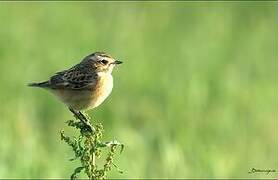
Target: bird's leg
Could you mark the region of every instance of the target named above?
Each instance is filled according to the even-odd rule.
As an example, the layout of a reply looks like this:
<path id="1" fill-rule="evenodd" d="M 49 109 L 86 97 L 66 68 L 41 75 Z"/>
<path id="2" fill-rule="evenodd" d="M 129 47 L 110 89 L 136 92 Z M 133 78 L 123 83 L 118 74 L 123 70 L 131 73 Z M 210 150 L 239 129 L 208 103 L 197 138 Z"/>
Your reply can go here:
<path id="1" fill-rule="evenodd" d="M 80 111 L 78 112 L 81 117 L 87 122 L 88 126 L 90 126 L 93 132 L 94 131 L 95 131 L 94 127 L 92 125 L 90 120 L 90 116 L 87 114 L 83 112 Z"/>
<path id="2" fill-rule="evenodd" d="M 85 113 L 80 111 L 78 111 L 78 114 L 84 119 L 86 119 L 86 121 L 90 122 L 88 121 L 90 121 L 90 117 Z"/>
<path id="3" fill-rule="evenodd" d="M 70 108 L 68 109 L 73 113 L 76 118 L 78 118 L 78 113 L 74 110 Z"/>
<path id="4" fill-rule="evenodd" d="M 86 116 L 79 111 L 75 111 L 74 109 L 70 108 L 69 109 L 74 115 L 74 116 L 82 122 L 90 132 L 94 132 L 95 130 L 93 126 L 92 126 L 90 122 L 86 117 Z"/>

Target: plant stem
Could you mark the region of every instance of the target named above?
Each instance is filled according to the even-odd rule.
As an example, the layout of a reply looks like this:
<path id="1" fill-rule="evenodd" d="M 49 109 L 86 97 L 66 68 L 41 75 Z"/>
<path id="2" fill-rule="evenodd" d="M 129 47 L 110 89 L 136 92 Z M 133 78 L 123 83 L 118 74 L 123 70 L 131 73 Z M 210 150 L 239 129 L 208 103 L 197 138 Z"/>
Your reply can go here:
<path id="1" fill-rule="evenodd" d="M 122 144 L 115 140 L 114 141 L 106 142 L 105 143 L 101 141 L 103 130 L 102 124 L 96 124 L 94 128 L 90 121 L 89 117 L 81 113 L 81 112 L 70 109 L 70 110 L 74 115 L 77 120 L 78 121 L 72 120 L 67 121 L 68 126 L 74 127 L 80 131 L 79 138 L 71 138 L 65 135 L 63 129 L 61 132 L 61 139 L 66 142 L 70 146 L 71 146 L 75 154 L 75 158 L 73 160 L 78 158 L 80 161 L 82 166 L 76 168 L 71 176 L 71 180 L 76 180 L 79 173 L 83 170 L 87 176 L 89 180 L 104 179 L 106 176 L 107 172 L 111 170 L 111 166 L 114 165 L 118 169 L 116 165 L 113 163 L 113 159 L 117 145 L 121 147 L 121 153 L 123 149 L 123 144 Z M 111 148 L 107 156 L 105 163 L 102 169 L 97 163 L 97 158 L 101 157 L 101 148 Z M 123 171 L 117 170 L 121 173 Z"/>
<path id="2" fill-rule="evenodd" d="M 96 161 L 95 151 L 92 155 L 92 165 L 94 168 L 96 164 L 95 160 Z"/>

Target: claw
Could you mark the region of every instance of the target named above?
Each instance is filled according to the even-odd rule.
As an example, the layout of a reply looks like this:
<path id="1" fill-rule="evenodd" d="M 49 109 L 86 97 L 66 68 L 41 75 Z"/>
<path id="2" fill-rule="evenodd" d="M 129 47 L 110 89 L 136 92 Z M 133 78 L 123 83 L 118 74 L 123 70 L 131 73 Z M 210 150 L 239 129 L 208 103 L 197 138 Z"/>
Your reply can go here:
<path id="1" fill-rule="evenodd" d="M 86 127 L 89 132 L 95 132 L 95 131 L 94 127 L 90 124 L 90 122 L 86 117 L 84 114 L 79 111 L 78 112 L 70 108 L 68 109 L 74 114 L 75 118 L 80 120 Z"/>

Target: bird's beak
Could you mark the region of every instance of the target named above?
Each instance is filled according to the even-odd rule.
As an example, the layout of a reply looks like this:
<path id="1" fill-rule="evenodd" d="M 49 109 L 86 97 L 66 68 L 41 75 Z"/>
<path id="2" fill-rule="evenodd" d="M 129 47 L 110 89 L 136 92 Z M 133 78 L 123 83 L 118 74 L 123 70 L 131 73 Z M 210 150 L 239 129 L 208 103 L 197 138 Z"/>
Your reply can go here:
<path id="1" fill-rule="evenodd" d="M 115 65 L 119 64 L 122 64 L 124 62 L 120 61 L 116 60 L 116 62 L 115 60 L 113 64 L 117 64 Z"/>

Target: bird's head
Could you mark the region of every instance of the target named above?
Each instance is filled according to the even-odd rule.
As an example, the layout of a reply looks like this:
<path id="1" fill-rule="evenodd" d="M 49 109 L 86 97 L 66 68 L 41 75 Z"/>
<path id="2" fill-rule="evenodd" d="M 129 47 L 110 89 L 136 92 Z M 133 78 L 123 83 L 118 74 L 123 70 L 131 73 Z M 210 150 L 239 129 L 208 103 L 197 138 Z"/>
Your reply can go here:
<path id="1" fill-rule="evenodd" d="M 82 62 L 83 62 L 90 65 L 90 66 L 94 68 L 95 72 L 99 74 L 99 75 L 108 73 L 112 73 L 113 68 L 117 65 L 123 63 L 120 61 L 116 60 L 109 55 L 103 52 L 96 52 L 94 53 L 89 55 L 84 58 Z"/>

